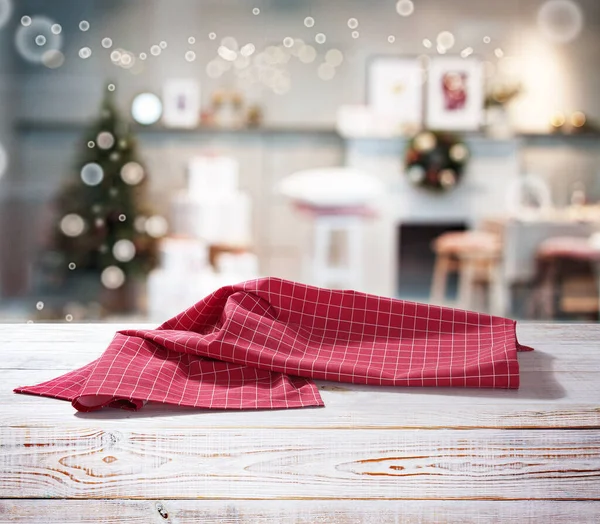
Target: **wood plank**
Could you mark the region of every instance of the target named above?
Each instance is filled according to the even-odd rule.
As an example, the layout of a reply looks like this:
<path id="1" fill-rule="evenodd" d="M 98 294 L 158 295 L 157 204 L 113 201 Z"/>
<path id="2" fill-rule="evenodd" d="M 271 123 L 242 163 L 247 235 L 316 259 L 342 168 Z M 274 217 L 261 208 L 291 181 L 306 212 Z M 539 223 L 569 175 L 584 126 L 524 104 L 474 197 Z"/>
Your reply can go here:
<path id="1" fill-rule="evenodd" d="M 150 500 L 146 501 L 128 500 L 25 500 L 0 501 L 0 514 L 12 522 L 34 524 L 78 524 L 104 522 L 117 522 L 125 524 L 171 523 L 258 524 L 367 524 L 440 523 L 441 515 L 445 524 L 479 524 L 483 522 L 496 522 L 520 524 L 535 519 L 556 524 L 596 524 L 600 513 L 600 502 L 500 501 L 432 501 L 425 504 L 421 501 L 305 501 L 293 500 L 264 502 L 256 501 Z"/>
<path id="2" fill-rule="evenodd" d="M 159 429 L 165 425 L 172 427 L 225 427 L 340 428 L 384 429 L 403 428 L 600 428 L 600 386 L 597 374 L 590 372 L 553 373 L 536 371 L 522 373 L 520 390 L 506 390 L 447 388 L 400 388 L 356 385 L 317 381 L 326 407 L 288 410 L 232 411 L 194 409 L 150 403 L 137 413 L 111 409 L 89 414 L 77 413 L 68 402 L 34 396 L 14 394 L 12 390 L 16 386 L 36 384 L 55 377 L 60 372 L 51 369 L 46 371 L 34 370 L 5 370 L 0 388 L 0 419 L 5 426 L 19 425 L 25 420 L 29 425 L 71 425 L 80 427 L 98 424 L 108 428 L 121 426 L 125 420 L 143 421 L 145 428 Z"/>
<path id="3" fill-rule="evenodd" d="M 315 430 L 176 428 L 164 427 L 158 431 L 145 431 L 141 422 L 116 430 L 24 426 L 0 429 L 0 498 L 116 498 L 287 499 L 358 499 L 583 500 L 600 500 L 600 430 L 470 430 L 408 430 L 386 431 L 362 430 Z"/>
<path id="4" fill-rule="evenodd" d="M 49 369 L 68 370 L 85 365 L 103 353 L 117 330 L 127 328 L 155 328 L 155 325 L 137 324 L 0 324 L 0 342 L 3 358 L 0 362 L 0 369 Z M 600 324 L 546 324 L 524 323 L 517 326 L 518 337 L 521 343 L 534 346 L 537 351 L 518 354 L 521 371 L 600 371 L 600 352 L 597 347 L 597 342 L 600 338 Z"/>

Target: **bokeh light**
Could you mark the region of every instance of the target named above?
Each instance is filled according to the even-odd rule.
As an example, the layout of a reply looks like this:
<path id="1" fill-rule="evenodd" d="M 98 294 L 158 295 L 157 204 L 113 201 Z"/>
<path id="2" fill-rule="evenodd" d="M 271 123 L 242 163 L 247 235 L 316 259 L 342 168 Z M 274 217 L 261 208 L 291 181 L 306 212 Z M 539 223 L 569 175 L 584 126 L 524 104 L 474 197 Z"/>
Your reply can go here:
<path id="1" fill-rule="evenodd" d="M 21 18 L 21 25 L 25 27 L 29 27 L 32 23 L 32 18 L 26 15 Z"/>
<path id="2" fill-rule="evenodd" d="M 155 123 L 162 117 L 162 103 L 159 97 L 151 93 L 143 93 L 136 96 L 132 105 L 132 115 L 135 121 L 144 125 L 150 125 Z"/>
<path id="3" fill-rule="evenodd" d="M 62 26 L 59 24 L 53 24 L 51 27 L 51 29 L 52 33 L 56 35 L 61 34 L 62 30 Z"/>
<path id="4" fill-rule="evenodd" d="M 76 237 L 82 234 L 85 229 L 85 222 L 82 217 L 77 214 L 69 214 L 63 217 L 60 223 L 60 228 L 63 233 L 67 236 L 72 237 Z"/>
<path id="5" fill-rule="evenodd" d="M 88 47 L 84 47 L 79 50 L 79 57 L 83 59 L 85 59 L 89 58 L 92 54 L 92 50 Z"/>
<path id="6" fill-rule="evenodd" d="M 245 57 L 249 57 L 254 53 L 256 49 L 253 43 L 248 43 L 241 48 L 240 53 L 241 55 Z"/>
<path id="7" fill-rule="evenodd" d="M 556 112 L 551 116 L 550 121 L 551 126 L 555 128 L 559 128 L 563 126 L 566 122 L 566 118 L 563 112 Z"/>
<path id="8" fill-rule="evenodd" d="M 314 18 L 309 16 L 304 19 L 304 25 L 309 28 L 312 28 L 315 24 L 315 20 Z"/>
<path id="9" fill-rule="evenodd" d="M 130 185 L 137 185 L 143 180 L 145 172 L 142 166 L 136 162 L 129 162 L 123 166 L 120 173 L 122 180 L 126 183 Z"/>
<path id="10" fill-rule="evenodd" d="M 410 0 L 399 0 L 396 5 L 396 10 L 399 15 L 406 17 L 412 15 L 415 9 L 414 3 Z"/>
<path id="11" fill-rule="evenodd" d="M 168 222 L 164 217 L 157 215 L 147 218 L 144 225 L 147 234 L 155 238 L 159 238 L 165 236 L 168 231 Z"/>
<path id="12" fill-rule="evenodd" d="M 442 31 L 437 37 L 437 41 L 438 47 L 446 50 L 450 50 L 455 44 L 455 37 L 451 32 L 447 31 Z"/>
<path id="13" fill-rule="evenodd" d="M 587 120 L 587 118 L 585 114 L 581 111 L 576 111 L 571 115 L 570 120 L 572 126 L 576 128 L 581 128 L 586 124 Z"/>
<path id="14" fill-rule="evenodd" d="M 350 18 L 347 23 L 348 27 L 351 29 L 356 29 L 359 25 L 359 23 L 357 19 L 355 18 Z"/>
<path id="15" fill-rule="evenodd" d="M 104 131 L 99 133 L 96 139 L 96 142 L 99 148 L 106 150 L 110 149 L 114 146 L 115 140 L 114 136 L 110 132 Z"/>
<path id="16" fill-rule="evenodd" d="M 359 31 L 353 31 L 351 35 L 353 39 L 358 39 L 360 35 Z"/>
<path id="17" fill-rule="evenodd" d="M 343 53 L 339 50 L 334 48 L 335 49 L 331 49 L 326 53 L 325 58 L 326 63 L 334 67 L 338 67 L 343 63 L 344 57 Z"/>
<path id="18" fill-rule="evenodd" d="M 135 257 L 136 251 L 135 245 L 130 240 L 126 239 L 121 239 L 114 244 L 112 252 L 115 259 L 121 262 L 129 262 Z"/>
<path id="19" fill-rule="evenodd" d="M 580 6 L 572 0 L 549 0 L 541 6 L 538 12 L 537 22 L 541 33 L 550 41 L 563 44 L 568 43 L 577 38 L 583 29 L 584 21 L 584 17 Z"/>
<path id="20" fill-rule="evenodd" d="M 216 33 L 212 32 L 208 34 L 208 36 L 210 40 L 215 40 L 217 37 Z"/>
<path id="21" fill-rule="evenodd" d="M 101 281 L 104 286 L 109 289 L 118 289 L 124 284 L 126 279 L 123 270 L 116 266 L 109 266 L 102 271 L 101 276 Z"/>
<path id="22" fill-rule="evenodd" d="M 188 62 L 192 62 L 196 60 L 196 53 L 193 51 L 190 50 L 185 53 L 185 60 Z"/>
<path id="23" fill-rule="evenodd" d="M 39 16 L 32 18 L 27 17 L 27 25 L 21 25 L 17 30 L 15 36 L 15 45 L 20 55 L 27 60 L 33 63 L 43 63 L 43 58 L 45 53 L 52 50 L 60 50 L 62 43 L 62 35 L 53 33 L 52 29 L 54 22 L 47 18 Z"/>
<path id="24" fill-rule="evenodd" d="M 90 28 L 90 24 L 88 21 L 84 20 L 79 23 L 79 29 L 84 32 L 88 31 Z"/>
<path id="25" fill-rule="evenodd" d="M 472 55 L 474 51 L 472 47 L 468 47 L 464 49 L 460 52 L 462 58 L 466 58 Z"/>
<path id="26" fill-rule="evenodd" d="M 103 38 L 101 42 L 102 47 L 108 49 L 112 47 L 113 43 L 113 42 L 111 38 L 105 37 L 107 38 Z"/>
<path id="27" fill-rule="evenodd" d="M 317 54 L 316 50 L 313 46 L 309 45 L 304 45 L 299 51 L 298 55 L 298 59 L 303 63 L 308 64 L 313 62 L 316 58 Z"/>
<path id="28" fill-rule="evenodd" d="M 324 44 L 326 41 L 326 35 L 323 33 L 318 33 L 315 37 L 315 41 L 319 44 Z"/>
<path id="29" fill-rule="evenodd" d="M 89 186 L 94 186 L 99 185 L 102 181 L 104 177 L 104 172 L 102 168 L 99 164 L 91 162 L 83 166 L 80 173 L 82 181 Z"/>
<path id="30" fill-rule="evenodd" d="M 318 75 L 321 80 L 328 81 L 334 78 L 336 73 L 335 67 L 328 63 L 324 63 L 319 66 L 318 71 Z"/>
<path id="31" fill-rule="evenodd" d="M 154 56 L 158 56 L 160 55 L 162 51 L 160 46 L 158 45 L 152 45 L 150 49 L 150 53 Z"/>

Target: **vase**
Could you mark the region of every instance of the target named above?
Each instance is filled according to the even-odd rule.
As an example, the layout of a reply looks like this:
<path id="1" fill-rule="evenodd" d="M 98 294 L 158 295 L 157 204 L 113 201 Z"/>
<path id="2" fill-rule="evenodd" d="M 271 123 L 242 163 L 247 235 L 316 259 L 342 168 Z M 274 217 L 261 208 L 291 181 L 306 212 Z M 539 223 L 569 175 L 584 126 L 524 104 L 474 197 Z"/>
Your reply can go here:
<path id="1" fill-rule="evenodd" d="M 504 140 L 512 138 L 514 135 L 514 130 L 507 109 L 503 106 L 492 106 L 487 109 L 486 114 L 486 135 L 491 138 L 499 140 Z"/>

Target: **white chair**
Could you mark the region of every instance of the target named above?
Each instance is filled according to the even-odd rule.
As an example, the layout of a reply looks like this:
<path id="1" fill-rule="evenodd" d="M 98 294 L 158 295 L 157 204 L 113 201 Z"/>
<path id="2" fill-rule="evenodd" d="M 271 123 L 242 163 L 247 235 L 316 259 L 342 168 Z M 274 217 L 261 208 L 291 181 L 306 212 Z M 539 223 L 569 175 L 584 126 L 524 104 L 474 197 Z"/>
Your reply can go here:
<path id="1" fill-rule="evenodd" d="M 552 209 L 553 203 L 549 184 L 540 176 L 531 174 L 527 174 L 509 184 L 506 195 L 507 210 L 513 218 L 522 219 L 526 219 L 536 215 L 546 213 Z"/>

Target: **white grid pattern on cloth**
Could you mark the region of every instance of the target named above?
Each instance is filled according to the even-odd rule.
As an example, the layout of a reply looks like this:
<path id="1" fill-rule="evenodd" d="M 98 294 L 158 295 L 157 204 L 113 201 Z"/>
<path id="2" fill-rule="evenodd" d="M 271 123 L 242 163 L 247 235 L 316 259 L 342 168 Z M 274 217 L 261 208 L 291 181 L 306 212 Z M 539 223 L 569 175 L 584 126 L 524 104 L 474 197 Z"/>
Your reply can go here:
<path id="1" fill-rule="evenodd" d="M 38 385 L 16 388 L 15 392 L 42 395 L 71 401 L 78 410 L 87 411 L 108 406 L 139 410 L 147 401 L 216 409 L 290 408 L 308 406 L 322 406 L 323 402 L 312 379 L 375 385 L 519 388 L 517 351 L 529 349 L 518 344 L 515 321 L 483 314 L 375 296 L 348 290 L 329 290 L 274 278 L 264 278 L 221 288 L 185 311 L 153 330 L 125 330 L 118 332 L 103 355 L 87 366 Z"/>

